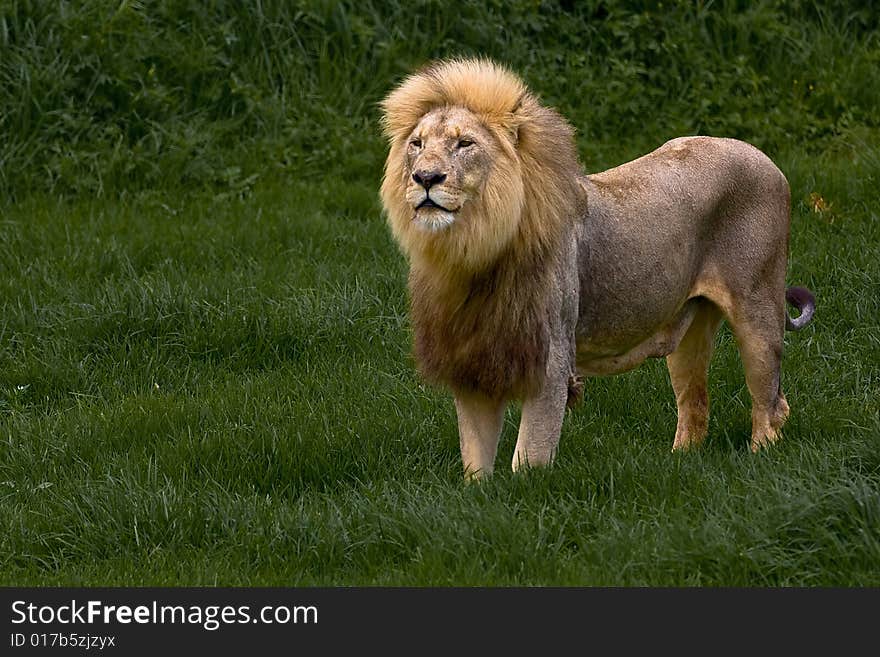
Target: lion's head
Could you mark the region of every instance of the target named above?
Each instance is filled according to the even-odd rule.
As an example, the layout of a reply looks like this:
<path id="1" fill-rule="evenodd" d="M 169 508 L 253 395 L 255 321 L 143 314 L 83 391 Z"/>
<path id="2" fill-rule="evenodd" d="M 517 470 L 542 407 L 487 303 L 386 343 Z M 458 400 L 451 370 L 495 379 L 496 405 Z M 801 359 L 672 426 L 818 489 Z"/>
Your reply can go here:
<path id="1" fill-rule="evenodd" d="M 573 219 L 581 192 L 575 179 L 579 170 L 571 126 L 555 111 L 543 106 L 518 77 L 488 59 L 449 60 L 429 66 L 404 80 L 382 103 L 384 129 L 390 143 L 381 195 L 395 239 L 414 264 L 431 264 L 448 270 L 479 273 L 512 249 L 551 249 L 566 223 Z"/>

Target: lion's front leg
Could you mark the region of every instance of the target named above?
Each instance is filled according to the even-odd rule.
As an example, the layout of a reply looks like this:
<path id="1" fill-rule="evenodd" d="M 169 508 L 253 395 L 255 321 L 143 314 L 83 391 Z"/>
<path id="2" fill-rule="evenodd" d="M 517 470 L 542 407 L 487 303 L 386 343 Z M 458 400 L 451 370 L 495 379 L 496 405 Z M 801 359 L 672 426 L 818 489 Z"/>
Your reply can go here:
<path id="1" fill-rule="evenodd" d="M 522 468 L 548 465 L 554 459 L 560 438 L 564 415 L 568 399 L 568 386 L 571 370 L 564 358 L 551 352 L 548 370 L 544 384 L 538 394 L 524 400 L 520 425 L 512 465 L 514 472 Z"/>
<path id="2" fill-rule="evenodd" d="M 458 421 L 462 460 L 466 479 L 477 479 L 490 475 L 493 471 L 497 448 L 503 422 L 505 403 L 477 393 L 460 394 L 456 393 L 455 399 Z"/>

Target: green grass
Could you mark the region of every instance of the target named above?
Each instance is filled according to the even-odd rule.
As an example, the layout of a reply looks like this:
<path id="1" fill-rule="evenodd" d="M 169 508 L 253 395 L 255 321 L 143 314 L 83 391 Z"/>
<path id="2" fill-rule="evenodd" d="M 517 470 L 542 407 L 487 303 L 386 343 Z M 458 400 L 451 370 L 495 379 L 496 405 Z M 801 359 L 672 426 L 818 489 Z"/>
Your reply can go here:
<path id="1" fill-rule="evenodd" d="M 4 584 L 477 585 L 548 584 L 597 585 L 878 585 L 880 556 L 880 325 L 880 205 L 874 191 L 880 176 L 880 149 L 843 144 L 818 159 L 792 149 L 778 160 L 791 177 L 795 200 L 790 281 L 812 286 L 820 309 L 810 329 L 787 336 L 783 380 L 793 411 L 782 444 L 756 456 L 748 452 L 749 404 L 733 339 L 725 328 L 710 372 L 713 411 L 708 442 L 699 452 L 670 454 L 675 421 L 674 401 L 662 360 L 625 375 L 588 381 L 586 402 L 566 417 L 559 459 L 552 469 L 515 476 L 508 473 L 518 413 L 511 408 L 499 453 L 499 473 L 484 486 L 463 485 L 453 407 L 446 393 L 421 386 L 410 363 L 404 265 L 382 220 L 374 186 L 257 185 L 245 200 L 173 192 L 144 194 L 124 200 L 51 200 L 42 195 L 5 210 L 0 227 L 4 301 L 0 333 L 0 579 Z M 809 204 L 809 193 L 820 193 L 832 209 L 818 214 Z"/>
<path id="2" fill-rule="evenodd" d="M 835 8 L 803 0 L 691 2 L 463 0 L 454 13 L 437 0 L 226 3 L 137 2 L 48 3 L 13 0 L 0 4 L 0 585 L 540 585 L 879 586 L 880 570 L 880 22 L 871 2 Z M 749 453 L 749 399 L 732 335 L 722 328 L 710 374 L 711 432 L 701 451 L 671 454 L 676 408 L 664 364 L 655 360 L 624 376 L 588 380 L 585 403 L 566 416 L 558 461 L 552 468 L 513 476 L 509 471 L 519 410 L 509 409 L 494 478 L 478 486 L 463 484 L 453 403 L 447 393 L 421 384 L 410 357 L 405 265 L 379 212 L 378 191 L 384 154 L 376 103 L 401 77 L 432 57 L 485 54 L 506 62 L 577 127 L 581 158 L 591 172 L 616 165 L 679 135 L 700 133 L 743 138 L 764 149 L 787 174 L 794 194 L 789 283 L 808 285 L 818 296 L 818 314 L 807 330 L 786 336 L 782 384 L 793 410 L 781 444 L 756 456 Z"/>

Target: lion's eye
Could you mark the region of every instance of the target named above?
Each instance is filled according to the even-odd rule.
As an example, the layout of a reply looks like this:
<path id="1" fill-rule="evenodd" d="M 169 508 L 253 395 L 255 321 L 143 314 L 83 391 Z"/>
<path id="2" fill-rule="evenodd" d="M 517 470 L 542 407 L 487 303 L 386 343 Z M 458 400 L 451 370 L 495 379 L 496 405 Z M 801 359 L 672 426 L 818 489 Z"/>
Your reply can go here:
<path id="1" fill-rule="evenodd" d="M 421 148 L 422 147 L 422 143 L 421 139 L 415 138 L 410 141 L 410 145 L 411 145 L 417 148 Z"/>
<path id="2" fill-rule="evenodd" d="M 461 139 L 458 143 L 458 147 L 461 148 L 466 148 L 473 145 L 475 141 L 468 139 Z"/>

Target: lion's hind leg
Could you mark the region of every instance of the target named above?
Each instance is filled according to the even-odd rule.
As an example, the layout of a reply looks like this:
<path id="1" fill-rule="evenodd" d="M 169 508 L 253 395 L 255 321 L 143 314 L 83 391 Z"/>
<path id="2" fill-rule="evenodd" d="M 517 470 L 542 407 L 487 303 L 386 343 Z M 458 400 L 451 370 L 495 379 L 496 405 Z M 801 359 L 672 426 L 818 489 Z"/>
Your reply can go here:
<path id="1" fill-rule="evenodd" d="M 713 351 L 715 336 L 723 317 L 718 307 L 707 299 L 702 299 L 690 326 L 675 350 L 666 357 L 670 378 L 676 398 L 678 418 L 673 450 L 681 450 L 698 446 L 705 438 L 707 432 L 709 403 L 707 386 L 709 362 Z"/>
<path id="2" fill-rule="evenodd" d="M 765 295 L 761 303 L 737 304 L 731 314 L 730 320 L 743 363 L 746 382 L 752 399 L 752 420 L 751 451 L 756 452 L 761 448 L 776 442 L 781 436 L 780 429 L 789 415 L 789 407 L 781 388 L 780 376 L 785 314 L 783 303 L 783 293 Z"/>

